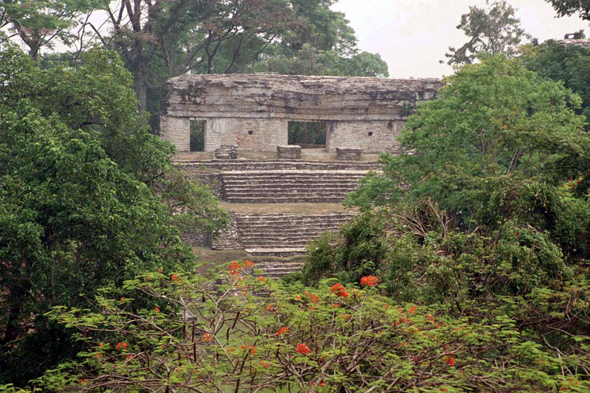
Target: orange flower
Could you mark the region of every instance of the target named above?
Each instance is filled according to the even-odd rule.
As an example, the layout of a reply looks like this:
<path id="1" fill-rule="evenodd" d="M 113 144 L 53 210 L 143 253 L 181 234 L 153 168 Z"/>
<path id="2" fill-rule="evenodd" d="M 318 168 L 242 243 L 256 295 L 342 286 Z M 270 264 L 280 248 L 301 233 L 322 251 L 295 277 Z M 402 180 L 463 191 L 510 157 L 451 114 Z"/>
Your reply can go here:
<path id="1" fill-rule="evenodd" d="M 100 353 L 96 353 L 95 356 L 96 358 L 100 358 Z"/>
<path id="2" fill-rule="evenodd" d="M 347 292 L 346 288 L 339 283 L 338 283 L 331 287 L 331 292 L 340 297 L 348 298 L 349 296 L 348 292 Z"/>
<path id="3" fill-rule="evenodd" d="M 291 330 L 287 327 L 282 327 L 277 331 L 276 335 L 279 336 L 285 333 L 289 333 L 290 331 Z"/>
<path id="4" fill-rule="evenodd" d="M 177 275 L 173 274 L 171 276 L 171 281 L 176 281 L 178 279 Z"/>
<path id="5" fill-rule="evenodd" d="M 455 364 L 455 359 L 452 357 L 450 357 L 448 363 L 450 366 L 454 366 Z"/>
<path id="6" fill-rule="evenodd" d="M 246 267 L 252 267 L 254 266 L 254 262 L 250 260 L 246 260 L 243 262 L 243 266 Z"/>
<path id="7" fill-rule="evenodd" d="M 117 350 L 122 349 L 126 349 L 127 347 L 127 343 L 123 342 L 118 342 L 116 346 L 116 348 Z"/>
<path id="8" fill-rule="evenodd" d="M 304 343 L 300 344 L 298 344 L 296 348 L 296 352 L 306 355 L 310 353 L 311 351 L 309 347 Z"/>
<path id="9" fill-rule="evenodd" d="M 146 277 L 145 279 L 146 281 L 150 281 L 150 277 Z"/>
<path id="10" fill-rule="evenodd" d="M 160 273 L 163 273 L 163 269 L 159 268 L 161 269 L 158 269 L 159 274 Z"/>
<path id="11" fill-rule="evenodd" d="M 157 313 L 161 312 L 160 311 L 159 307 L 155 307 L 155 312 Z"/>
<path id="12" fill-rule="evenodd" d="M 103 342 L 99 343 L 99 347 L 103 347 L 103 343 L 101 343 Z"/>
<path id="13" fill-rule="evenodd" d="M 380 281 L 378 277 L 374 276 L 365 276 L 361 278 L 360 282 L 361 286 L 367 286 L 371 287 L 377 285 Z"/>
<path id="14" fill-rule="evenodd" d="M 269 368 L 269 363 L 267 362 L 262 362 L 262 361 L 258 364 L 261 366 L 262 366 L 267 369 Z"/>
<path id="15" fill-rule="evenodd" d="M 209 333 L 205 332 L 203 335 L 203 336 L 201 340 L 203 342 L 211 342 L 212 337 L 211 336 Z"/>
<path id="16" fill-rule="evenodd" d="M 311 303 L 315 304 L 320 302 L 320 297 L 317 295 L 312 294 L 310 298 Z"/>
<path id="17" fill-rule="evenodd" d="M 252 346 L 250 349 L 250 353 L 253 355 L 255 355 L 257 351 L 256 346 Z"/>
<path id="18" fill-rule="evenodd" d="M 121 302 L 123 302 L 125 300 L 122 296 L 119 300 Z"/>
<path id="19" fill-rule="evenodd" d="M 411 307 L 409 311 L 411 313 L 409 314 L 414 314 L 417 309 L 417 306 L 415 305 Z"/>

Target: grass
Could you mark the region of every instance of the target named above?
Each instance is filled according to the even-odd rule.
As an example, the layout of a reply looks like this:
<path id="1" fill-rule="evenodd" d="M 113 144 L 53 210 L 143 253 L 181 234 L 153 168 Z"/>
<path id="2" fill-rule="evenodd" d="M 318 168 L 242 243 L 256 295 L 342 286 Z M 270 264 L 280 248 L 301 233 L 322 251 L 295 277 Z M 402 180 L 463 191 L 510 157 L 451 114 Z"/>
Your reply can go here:
<path id="1" fill-rule="evenodd" d="M 214 250 L 203 247 L 193 247 L 193 251 L 199 260 L 205 263 L 202 269 L 202 273 L 210 269 L 215 269 L 223 267 L 224 264 L 234 261 L 242 261 L 246 259 L 252 260 L 257 264 L 272 262 L 283 263 L 304 262 L 306 257 L 305 255 L 297 255 L 288 257 L 266 256 L 250 256 L 245 250 Z"/>

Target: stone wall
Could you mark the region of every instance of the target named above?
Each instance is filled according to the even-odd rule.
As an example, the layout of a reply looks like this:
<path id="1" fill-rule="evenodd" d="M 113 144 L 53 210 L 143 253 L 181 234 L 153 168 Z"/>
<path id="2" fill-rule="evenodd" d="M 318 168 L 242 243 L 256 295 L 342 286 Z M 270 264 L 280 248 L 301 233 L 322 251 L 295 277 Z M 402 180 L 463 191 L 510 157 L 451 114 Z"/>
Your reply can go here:
<path id="1" fill-rule="evenodd" d="M 221 145 L 230 145 L 235 144 L 239 146 L 240 150 L 276 151 L 276 145 L 286 145 L 288 142 L 288 135 L 287 130 L 288 124 L 287 120 L 281 119 L 237 118 L 214 118 L 207 121 L 205 128 L 205 151 L 213 151 Z"/>
<path id="2" fill-rule="evenodd" d="M 206 120 L 205 135 L 205 151 L 213 151 L 221 145 L 236 145 L 245 150 L 275 151 L 276 146 L 288 144 L 288 121 L 304 122 L 323 121 L 329 122 L 326 143 L 329 152 L 338 147 L 355 147 L 367 152 L 395 151 L 398 147 L 396 139 L 407 118 L 419 102 L 432 99 L 441 85 L 440 81 L 433 79 L 400 80 L 383 78 L 305 76 L 269 74 L 232 74 L 228 75 L 186 75 L 170 79 L 166 84 L 166 91 L 161 118 L 161 136 L 176 145 L 179 151 L 189 151 L 190 120 Z"/>
<path id="3" fill-rule="evenodd" d="M 385 151 L 399 152 L 399 143 L 397 139 L 406 121 L 349 121 L 347 122 L 332 122 L 328 128 L 326 148 L 329 152 L 334 152 L 336 147 L 345 148 L 358 148 L 362 149 L 363 153 L 372 153 Z"/>

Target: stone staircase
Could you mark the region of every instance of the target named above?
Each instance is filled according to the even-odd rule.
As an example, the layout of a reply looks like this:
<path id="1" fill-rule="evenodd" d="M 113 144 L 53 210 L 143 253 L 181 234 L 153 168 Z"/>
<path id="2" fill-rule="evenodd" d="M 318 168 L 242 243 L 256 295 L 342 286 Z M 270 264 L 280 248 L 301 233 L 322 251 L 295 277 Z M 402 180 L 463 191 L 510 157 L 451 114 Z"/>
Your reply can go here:
<path id="1" fill-rule="evenodd" d="M 265 171 L 238 171 L 226 172 L 222 174 L 226 201 L 233 203 L 340 203 L 346 195 L 357 188 L 358 180 L 366 175 L 367 171 L 337 170 L 269 170 Z"/>
<path id="2" fill-rule="evenodd" d="M 250 254 L 254 256 L 262 256 L 269 255 L 285 257 L 304 253 L 306 244 L 322 233 L 328 231 L 337 231 L 342 224 L 353 219 L 355 214 L 342 213 L 324 214 L 296 214 L 287 213 L 283 214 L 258 214 L 254 215 L 236 214 L 234 218 L 243 247 Z"/>

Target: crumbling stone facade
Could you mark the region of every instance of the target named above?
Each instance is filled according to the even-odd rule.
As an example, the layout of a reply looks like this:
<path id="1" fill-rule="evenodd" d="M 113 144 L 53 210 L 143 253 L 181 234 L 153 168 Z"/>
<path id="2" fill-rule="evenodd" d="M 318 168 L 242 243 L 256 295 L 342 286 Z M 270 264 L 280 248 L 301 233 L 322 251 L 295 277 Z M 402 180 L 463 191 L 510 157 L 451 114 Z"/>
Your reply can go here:
<path id="1" fill-rule="evenodd" d="M 204 151 L 213 151 L 223 145 L 237 145 L 244 150 L 276 151 L 277 146 L 288 145 L 288 125 L 289 121 L 304 122 L 326 122 L 326 149 L 331 152 L 338 148 L 361 148 L 365 153 L 399 150 L 397 138 L 407 118 L 413 111 L 417 103 L 434 98 L 441 83 L 436 79 L 401 80 L 382 78 L 305 76 L 271 74 L 233 74 L 229 75 L 186 75 L 170 79 L 167 83 L 160 128 L 162 138 L 169 140 L 182 152 L 190 150 L 190 122 L 196 120 L 205 121 L 205 138 Z"/>

